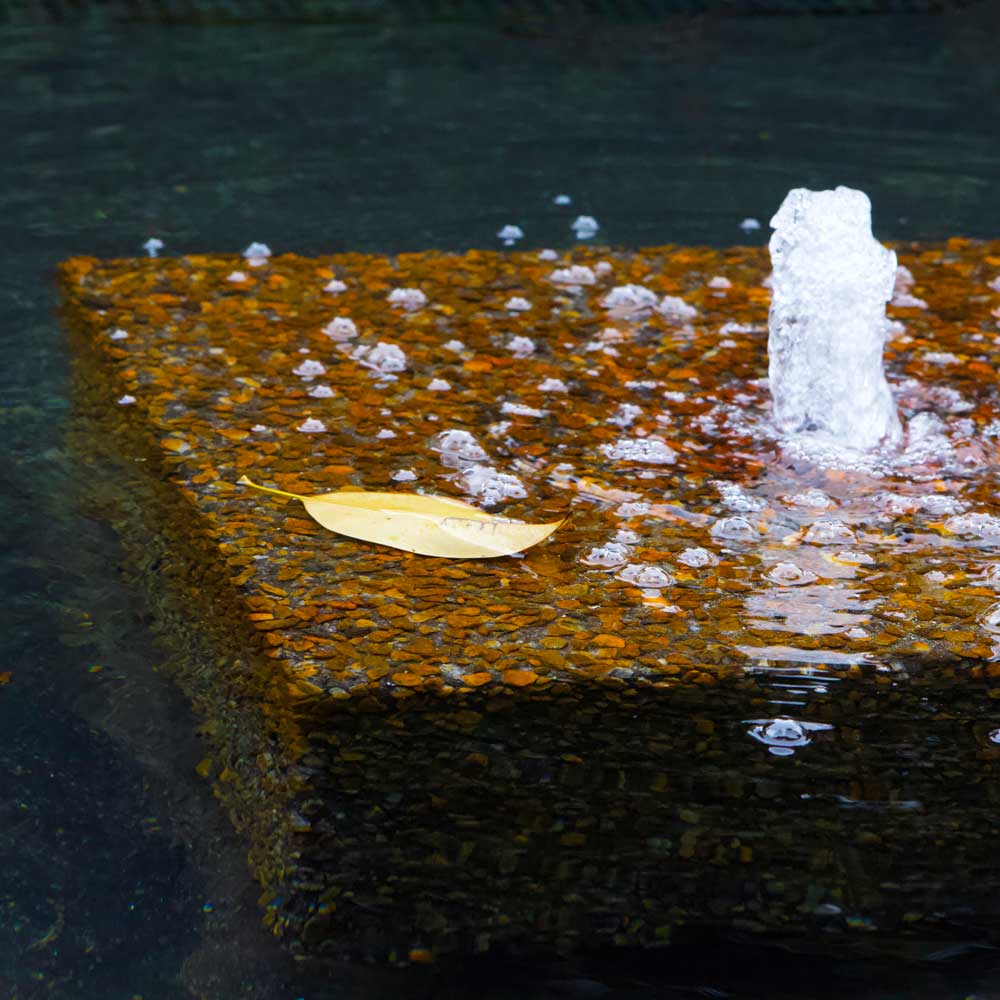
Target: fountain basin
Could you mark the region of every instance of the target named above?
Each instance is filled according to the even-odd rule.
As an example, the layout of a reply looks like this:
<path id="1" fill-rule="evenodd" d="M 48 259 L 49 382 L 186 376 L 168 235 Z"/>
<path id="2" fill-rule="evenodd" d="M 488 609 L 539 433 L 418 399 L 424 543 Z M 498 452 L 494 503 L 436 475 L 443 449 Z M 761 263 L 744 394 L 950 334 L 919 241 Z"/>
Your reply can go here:
<path id="1" fill-rule="evenodd" d="M 767 416 L 767 252 L 663 247 L 630 254 L 579 248 L 555 261 L 529 254 L 279 257 L 254 264 L 225 255 L 129 261 L 68 260 L 59 275 L 78 355 L 76 441 L 82 457 L 104 472 L 94 508 L 118 526 L 174 656 L 173 672 L 203 718 L 210 751 L 204 767 L 248 842 L 267 922 L 294 951 L 399 961 L 517 946 L 554 950 L 665 943 L 681 925 L 804 937 L 993 935 L 997 923 L 990 837 L 1000 757 L 995 562 L 1000 504 L 984 468 L 997 459 L 995 374 L 1000 243 L 895 247 L 927 307 L 889 308 L 902 325 L 888 345 L 888 376 L 907 416 L 939 420 L 938 444 L 895 470 L 822 470 L 783 455 Z M 573 512 L 568 525 L 522 558 L 475 562 L 438 561 L 330 535 L 300 508 L 237 487 L 240 475 L 298 494 L 347 486 L 452 493 L 531 521 Z M 552 271 L 588 267 L 594 282 L 569 286 Z"/>

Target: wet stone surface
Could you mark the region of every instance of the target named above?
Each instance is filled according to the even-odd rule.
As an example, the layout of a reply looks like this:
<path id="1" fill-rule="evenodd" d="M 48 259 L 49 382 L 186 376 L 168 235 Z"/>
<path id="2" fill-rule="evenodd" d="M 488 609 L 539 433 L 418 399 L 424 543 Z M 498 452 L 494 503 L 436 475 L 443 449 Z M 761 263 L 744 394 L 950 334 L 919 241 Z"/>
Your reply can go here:
<path id="1" fill-rule="evenodd" d="M 177 667 L 177 679 L 201 710 L 218 756 L 206 765 L 249 843 L 268 923 L 294 949 L 401 961 L 528 943 L 539 949 L 662 943 L 682 923 L 794 934 L 991 932 L 996 887 L 971 873 L 989 871 L 1000 666 L 1000 504 L 993 475 L 1000 439 L 995 373 L 1000 344 L 1000 245 L 954 240 L 943 246 L 896 246 L 905 274 L 887 349 L 887 374 L 907 431 L 899 453 L 826 472 L 780 444 L 768 418 L 766 252 L 665 247 L 628 255 L 595 247 L 542 257 L 537 253 L 442 255 L 69 260 L 59 274 L 78 351 L 78 430 L 83 453 L 123 456 L 133 493 L 109 503 L 151 590 L 181 594 L 163 630 L 203 629 L 212 660 Z M 240 476 L 304 495 L 348 486 L 447 493 L 526 521 L 573 515 L 551 539 L 521 557 L 471 563 L 438 561 L 330 535 L 298 503 L 254 494 L 235 484 Z"/>

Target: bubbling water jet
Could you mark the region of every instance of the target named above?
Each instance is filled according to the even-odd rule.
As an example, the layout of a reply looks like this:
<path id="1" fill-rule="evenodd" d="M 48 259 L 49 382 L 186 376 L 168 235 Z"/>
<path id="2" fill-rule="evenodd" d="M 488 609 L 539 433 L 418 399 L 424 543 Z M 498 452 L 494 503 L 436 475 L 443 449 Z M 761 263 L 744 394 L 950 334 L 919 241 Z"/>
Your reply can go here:
<path id="1" fill-rule="evenodd" d="M 773 270 L 771 307 L 769 318 L 769 379 L 775 422 L 781 432 L 805 445 L 804 437 L 820 447 L 861 451 L 898 446 L 903 430 L 883 371 L 883 351 L 887 330 L 885 304 L 892 296 L 897 264 L 895 253 L 880 244 L 871 233 L 871 205 L 864 192 L 839 187 L 832 191 L 791 190 L 769 224 L 775 229 L 769 244 Z"/>

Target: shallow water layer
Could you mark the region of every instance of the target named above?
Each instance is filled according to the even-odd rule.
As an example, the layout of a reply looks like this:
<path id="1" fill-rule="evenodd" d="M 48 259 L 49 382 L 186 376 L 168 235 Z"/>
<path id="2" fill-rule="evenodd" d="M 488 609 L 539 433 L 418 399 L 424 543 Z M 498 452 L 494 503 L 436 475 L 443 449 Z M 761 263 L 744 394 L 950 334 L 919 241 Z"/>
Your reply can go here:
<path id="1" fill-rule="evenodd" d="M 985 848 L 995 744 L 992 552 L 997 545 L 991 428 L 998 418 L 994 387 L 975 378 L 996 351 L 991 303 L 1000 244 L 953 239 L 942 245 L 908 245 L 904 258 L 925 306 L 900 306 L 890 371 L 923 398 L 926 345 L 955 354 L 954 369 L 932 382 L 962 417 L 942 407 L 934 448 L 902 469 L 824 470 L 786 459 L 752 393 L 764 363 L 751 335 L 763 317 L 765 256 L 758 250 L 663 248 L 622 255 L 597 248 L 510 254 L 272 257 L 259 245 L 239 255 L 110 262 L 76 258 L 59 270 L 81 363 L 80 423 L 85 456 L 116 441 L 125 473 L 144 466 L 148 478 L 115 504 L 155 604 L 188 632 L 195 602 L 220 623 L 208 656 L 187 656 L 173 671 L 198 706 L 214 749 L 205 769 L 248 838 L 269 927 L 302 953 L 395 960 L 524 946 L 583 954 L 600 946 L 658 945 L 686 926 L 807 937 L 821 917 L 846 948 L 858 937 L 989 934 L 994 906 Z M 341 486 L 383 489 L 405 468 L 410 489 L 464 493 L 516 516 L 570 506 L 573 520 L 517 561 L 440 563 L 323 532 L 287 500 Z M 927 717 L 949 729 L 926 782 L 909 779 L 910 760 L 927 764 Z M 246 493 L 244 473 L 293 492 L 276 498 Z M 953 797 L 962 792 L 963 824 L 952 829 Z"/>
<path id="2" fill-rule="evenodd" d="M 53 311 L 50 277 L 54 263 L 72 253 L 133 255 L 149 235 L 160 235 L 172 251 L 240 249 L 253 238 L 309 252 L 494 246 L 503 224 L 520 224 L 526 245 L 567 246 L 577 214 L 596 217 L 600 240 L 632 245 L 677 241 L 721 245 L 764 237 L 738 229 L 744 217 L 766 218 L 790 186 L 852 184 L 872 194 L 879 239 L 993 234 L 987 220 L 997 218 L 997 111 L 978 99 L 997 90 L 988 10 L 949 19 L 849 19 L 834 21 L 676 21 L 663 28 L 512 39 L 448 27 L 367 33 L 356 29 L 294 32 L 75 28 L 5 33 L 0 56 L 9 85 L 0 100 L 0 121 L 10 149 L 2 164 L 0 232 L 9 251 L 3 272 L 3 421 L 11 461 L 5 468 L 3 591 L 11 617 L 0 709 L 8 714 L 5 781 L 16 823 L 5 825 L 0 981 L 14 996 L 185 996 L 183 982 L 226 996 L 296 996 L 294 976 L 255 934 L 254 889 L 239 877 L 243 859 L 193 768 L 202 755 L 186 707 L 147 671 L 157 659 L 139 606 L 123 583 L 113 536 L 78 512 L 89 475 L 68 463 L 63 448 L 67 363 Z M 891 968 L 870 988 L 872 995 L 947 996 L 990 986 L 973 963 L 926 983 Z M 633 993 L 688 987 L 660 969 L 632 979 L 599 967 L 590 978 Z M 816 995 L 813 973 L 799 966 L 765 983 L 767 995 Z M 529 969 L 517 992 L 544 991 L 551 971 Z M 736 993 L 756 977 L 744 966 L 722 983 Z M 717 965 L 692 972 L 696 987 L 721 982 Z M 233 919 L 245 899 L 243 944 L 231 948 Z M 554 977 L 584 992 L 589 979 L 571 968 Z M 975 952 L 939 955 L 932 968 L 953 968 Z M 233 855 L 238 863 L 212 880 L 205 872 Z M 384 984 L 368 981 L 353 994 L 379 996 Z M 339 995 L 340 988 L 313 985 L 310 997 Z M 566 191 L 573 204 L 557 207 L 551 199 Z"/>

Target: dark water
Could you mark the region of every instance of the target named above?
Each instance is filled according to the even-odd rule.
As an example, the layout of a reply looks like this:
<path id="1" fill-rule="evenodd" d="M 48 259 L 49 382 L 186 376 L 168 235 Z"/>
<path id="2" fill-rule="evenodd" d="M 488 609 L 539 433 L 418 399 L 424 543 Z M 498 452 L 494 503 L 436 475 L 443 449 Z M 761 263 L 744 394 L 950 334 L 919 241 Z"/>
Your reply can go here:
<path id="1" fill-rule="evenodd" d="M 849 184 L 870 192 L 880 239 L 1000 234 L 999 6 L 987 2 L 949 16 L 731 19 L 679 18 L 653 25 L 567 24 L 532 35 L 457 25 L 200 28 L 102 25 L 0 29 L 0 230 L 2 497 L 4 638 L 0 692 L 0 997 L 142 998 L 513 997 L 1000 997 L 1000 968 L 992 952 L 972 949 L 830 963 L 728 942 L 713 950 L 680 949 L 653 960 L 594 958 L 542 967 L 511 963 L 434 973 L 297 969 L 258 928 L 254 889 L 244 873 L 243 849 L 194 768 L 201 755 L 195 722 L 177 693 L 154 672 L 159 659 L 142 605 L 127 585 L 113 532 L 80 509 L 90 487 L 66 449 L 69 360 L 54 313 L 53 265 L 68 255 L 131 256 L 151 234 L 166 240 L 167 252 L 236 251 L 257 238 L 278 251 L 387 251 L 494 246 L 501 225 L 520 224 L 526 246 L 567 246 L 577 213 L 597 217 L 600 241 L 620 245 L 764 241 L 768 219 L 789 187 Z M 750 215 L 766 225 L 745 237 L 738 223 Z M 556 193 L 573 195 L 569 208 L 552 204 Z"/>

